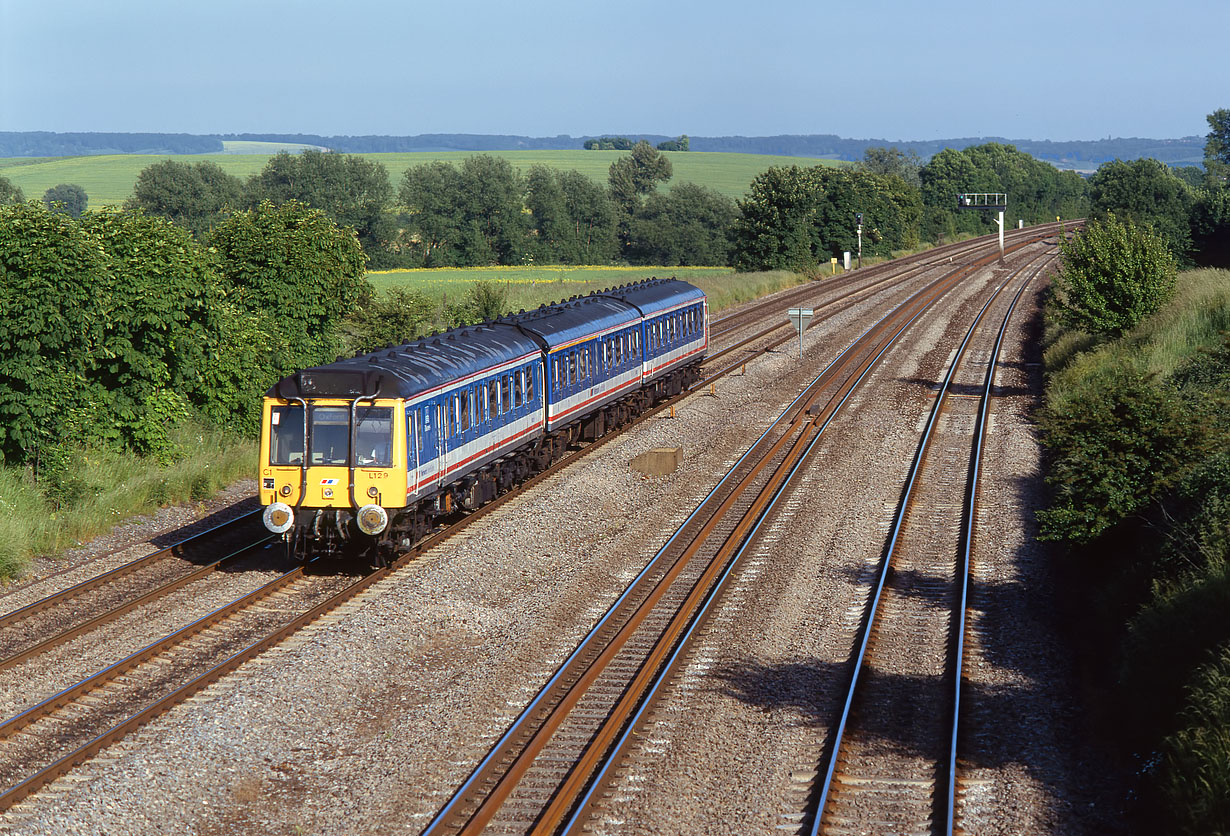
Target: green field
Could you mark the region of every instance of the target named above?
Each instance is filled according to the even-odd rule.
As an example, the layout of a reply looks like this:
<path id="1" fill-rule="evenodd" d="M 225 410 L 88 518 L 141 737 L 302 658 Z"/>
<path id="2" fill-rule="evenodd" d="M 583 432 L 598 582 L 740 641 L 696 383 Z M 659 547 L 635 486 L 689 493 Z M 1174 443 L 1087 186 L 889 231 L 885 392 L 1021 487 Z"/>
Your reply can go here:
<path id="1" fill-rule="evenodd" d="M 78 184 L 87 192 L 90 208 L 119 205 L 130 196 L 138 175 L 144 168 L 168 158 L 189 163 L 211 160 L 231 174 L 244 179 L 260 171 L 272 155 L 268 153 L 224 153 L 201 155 L 108 155 L 60 158 L 0 158 L 0 174 L 22 189 L 28 199 L 40 198 L 47 189 L 60 184 Z M 675 174 L 666 186 L 687 182 L 709 187 L 733 199 L 742 198 L 755 176 L 773 166 L 849 165 L 838 161 L 808 158 L 722 153 L 681 152 L 668 154 Z M 611 163 L 628 152 L 575 150 L 571 151 L 496 151 L 483 153 L 507 159 L 525 174 L 533 164 L 576 170 L 605 186 Z M 412 166 L 438 160 L 459 164 L 473 152 L 417 152 L 357 155 L 384 164 L 396 189 L 405 171 Z"/>
<path id="2" fill-rule="evenodd" d="M 729 306 L 761 296 L 807 280 L 801 274 L 779 271 L 759 273 L 736 273 L 726 267 L 618 267 L 596 266 L 542 266 L 538 267 L 489 267 L 398 270 L 369 273 L 368 278 L 380 293 L 396 286 L 418 291 L 435 300 L 459 301 L 475 281 L 493 282 L 506 288 L 508 310 L 524 310 L 652 277 L 665 278 L 672 277 L 687 281 L 703 289 L 709 298 L 710 313 L 715 313 Z"/>

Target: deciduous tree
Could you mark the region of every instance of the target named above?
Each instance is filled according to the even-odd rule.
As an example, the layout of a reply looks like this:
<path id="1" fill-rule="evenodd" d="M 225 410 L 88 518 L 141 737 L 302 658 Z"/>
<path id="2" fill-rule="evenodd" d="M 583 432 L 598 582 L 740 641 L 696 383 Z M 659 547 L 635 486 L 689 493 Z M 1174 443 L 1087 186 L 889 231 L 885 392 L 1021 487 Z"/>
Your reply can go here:
<path id="1" fill-rule="evenodd" d="M 60 184 L 49 189 L 44 193 L 43 201 L 49 210 L 55 212 L 63 212 L 74 218 L 80 218 L 88 204 L 88 197 L 83 187 L 75 184 Z"/>
<path id="2" fill-rule="evenodd" d="M 338 331 L 339 320 L 353 309 L 365 285 L 366 260 L 353 229 L 339 227 L 323 212 L 293 200 L 277 206 L 267 200 L 252 210 L 232 214 L 216 230 L 211 240 L 218 253 L 218 267 L 224 290 L 241 309 L 262 318 L 279 346 L 266 364 L 279 375 L 334 359 L 341 347 Z"/>
<path id="3" fill-rule="evenodd" d="M 6 178 L 0 175 L 0 206 L 10 205 L 24 202 L 25 199 L 23 191 Z"/>
<path id="4" fill-rule="evenodd" d="M 718 192 L 690 183 L 673 186 L 667 194 L 651 193 L 633 220 L 629 259 L 634 263 L 671 266 L 682 265 L 728 265 L 730 256 L 730 229 L 739 212 L 734 202 Z"/>
<path id="5" fill-rule="evenodd" d="M 1153 227 L 1177 259 L 1185 261 L 1191 248 L 1190 214 L 1195 197 L 1188 187 L 1157 160 L 1142 158 L 1131 162 L 1113 161 L 1102 165 L 1090 180 L 1091 208 L 1093 218 L 1105 219 L 1111 214 Z"/>
<path id="6" fill-rule="evenodd" d="M 614 209 L 606 192 L 589 178 L 575 171 L 565 171 L 538 165 L 531 168 L 526 180 L 525 204 L 530 214 L 529 249 L 537 263 L 602 264 L 614 257 L 617 250 Z"/>
<path id="7" fill-rule="evenodd" d="M 94 368 L 103 338 L 104 318 L 100 303 L 108 282 L 106 255 L 98 241 L 66 214 L 54 214 L 35 202 L 0 208 L 0 452 L 6 462 L 22 462 L 35 458 L 40 447 L 61 443 L 78 409 L 89 402 L 92 393 L 87 376 Z"/>
<path id="8" fill-rule="evenodd" d="M 180 414 L 191 396 L 209 397 L 201 391 L 200 371 L 211 337 L 206 330 L 210 290 L 215 281 L 206 252 L 190 233 L 165 219 L 136 212 L 103 211 L 85 216 L 81 228 L 99 241 L 107 256 L 108 281 L 100 297 L 103 330 L 90 377 L 106 391 L 105 407 L 92 414 L 94 431 L 107 440 L 116 441 L 137 452 L 167 458 L 173 454 L 167 435 L 168 421 Z"/>
<path id="9" fill-rule="evenodd" d="M 296 201 L 321 210 L 338 225 L 353 227 L 365 249 L 376 247 L 391 236 L 391 220 L 386 213 L 392 198 L 392 190 L 387 171 L 383 165 L 355 155 L 343 155 L 308 149 L 298 155 L 282 152 L 272 157 L 263 170 L 252 177 L 246 185 L 248 205 L 254 207 L 264 200 L 277 205 L 290 201 Z"/>
<path id="10" fill-rule="evenodd" d="M 1211 130 L 1207 137 L 1204 158 L 1205 166 L 1211 185 L 1225 185 L 1230 178 L 1230 109 L 1218 109 L 1206 117 Z"/>
<path id="11" fill-rule="evenodd" d="M 1148 228 L 1139 227 L 1130 219 L 1121 222 L 1112 212 L 1104 221 L 1093 220 L 1062 245 L 1063 263 L 1053 282 L 1056 308 L 1065 324 L 1092 334 L 1114 337 L 1120 335 L 1160 308 L 1174 293 L 1177 272 L 1175 260 L 1164 242 Z"/>
<path id="12" fill-rule="evenodd" d="M 863 170 L 884 176 L 898 175 L 906 184 L 915 188 L 921 188 L 919 172 L 923 163 L 915 151 L 902 151 L 894 146 L 890 148 L 880 147 L 870 147 L 865 150 L 863 159 L 858 166 Z"/>
<path id="13" fill-rule="evenodd" d="M 149 166 L 139 173 L 132 196 L 125 204 L 125 208 L 142 210 L 148 214 L 164 217 L 201 238 L 220 222 L 225 210 L 243 208 L 243 184 L 240 179 L 228 174 L 214 162 L 185 163 L 169 159 Z"/>
<path id="14" fill-rule="evenodd" d="M 884 177 L 864 172 L 820 166 L 805 169 L 794 166 L 787 168 L 771 168 L 754 179 L 747 197 L 738 203 L 740 214 L 733 227 L 734 243 L 733 264 L 740 269 L 812 269 L 844 251 L 853 251 L 856 245 L 855 213 L 863 212 L 864 254 L 885 254 L 916 241 L 921 208 L 917 192 L 907 187 L 899 177 Z"/>

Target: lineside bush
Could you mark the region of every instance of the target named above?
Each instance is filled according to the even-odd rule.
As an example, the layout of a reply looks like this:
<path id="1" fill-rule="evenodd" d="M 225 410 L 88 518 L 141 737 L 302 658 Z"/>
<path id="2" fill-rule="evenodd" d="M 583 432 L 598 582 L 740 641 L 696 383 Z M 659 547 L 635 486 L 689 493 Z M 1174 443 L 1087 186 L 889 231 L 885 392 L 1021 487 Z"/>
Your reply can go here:
<path id="1" fill-rule="evenodd" d="M 1230 832 L 1230 737 L 1230 625 L 1225 616 L 1230 607 L 1230 334 L 1223 330 L 1230 319 L 1230 271 L 1204 270 L 1181 274 L 1175 301 L 1119 338 L 1089 341 L 1066 334 L 1049 334 L 1047 402 L 1040 416 L 1054 501 L 1040 516 L 1042 535 L 1063 542 L 1075 575 L 1088 583 L 1073 585 L 1082 619 L 1071 639 L 1096 684 L 1089 709 L 1116 730 L 1124 758 L 1139 757 L 1146 768 L 1137 771 L 1137 816 L 1153 832 L 1196 834 Z"/>
<path id="2" fill-rule="evenodd" d="M 1055 310 L 1066 325 L 1094 334 L 1118 337 L 1161 308 L 1172 296 L 1175 288 L 1176 262 L 1163 240 L 1147 228 L 1138 227 L 1131 219 L 1120 223 L 1112 213 L 1105 221 L 1091 221 L 1071 238 L 1061 243 L 1063 266 L 1053 282 Z"/>

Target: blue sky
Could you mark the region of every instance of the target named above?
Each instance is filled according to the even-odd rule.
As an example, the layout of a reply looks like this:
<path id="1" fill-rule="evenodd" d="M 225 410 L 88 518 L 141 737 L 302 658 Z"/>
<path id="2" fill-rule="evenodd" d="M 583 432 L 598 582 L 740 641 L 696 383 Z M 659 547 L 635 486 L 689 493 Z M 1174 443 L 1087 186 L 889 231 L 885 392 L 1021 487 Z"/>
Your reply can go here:
<path id="1" fill-rule="evenodd" d="M 317 2 L 313 0 L 212 0 L 205 2 L 0 0 L 0 130 L 222 133 L 267 132 L 333 135 L 451 133 L 514 134 L 538 136 L 643 133 L 703 136 L 831 133 L 850 138 L 921 139 L 987 136 L 1060 140 L 1134 136 L 1163 138 L 1207 134 L 1206 114 L 1230 104 L 1230 4 L 1227 0 L 964 2 L 790 0 L 622 3 L 469 0 Z"/>

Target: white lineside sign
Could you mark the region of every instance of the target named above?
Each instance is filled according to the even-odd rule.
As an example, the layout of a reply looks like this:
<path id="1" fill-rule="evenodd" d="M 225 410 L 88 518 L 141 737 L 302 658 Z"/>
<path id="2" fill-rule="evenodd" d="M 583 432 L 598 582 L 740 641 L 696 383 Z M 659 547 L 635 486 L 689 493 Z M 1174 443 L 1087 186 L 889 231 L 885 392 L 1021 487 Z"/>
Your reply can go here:
<path id="1" fill-rule="evenodd" d="M 810 322 L 814 313 L 813 309 L 807 308 L 795 308 L 788 310 L 788 316 L 798 332 L 799 336 L 799 353 L 800 359 L 802 358 L 803 342 L 803 334 Z"/>

